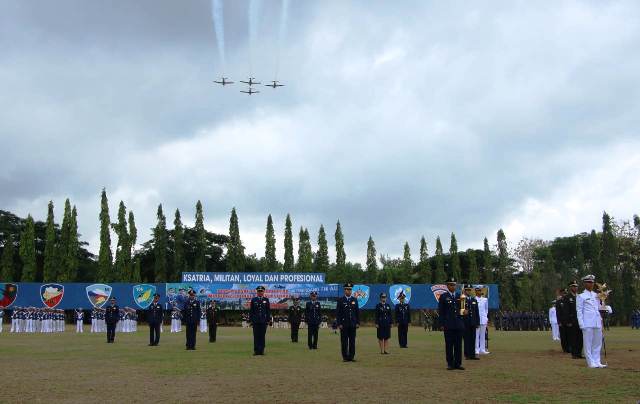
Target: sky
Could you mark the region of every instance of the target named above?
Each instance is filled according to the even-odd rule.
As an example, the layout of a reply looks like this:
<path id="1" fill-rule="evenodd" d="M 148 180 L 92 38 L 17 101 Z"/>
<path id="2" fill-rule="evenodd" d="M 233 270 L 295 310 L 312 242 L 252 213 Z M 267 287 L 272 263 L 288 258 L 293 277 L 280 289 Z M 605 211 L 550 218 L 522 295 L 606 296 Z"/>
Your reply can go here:
<path id="1" fill-rule="evenodd" d="M 227 234 L 231 207 L 238 210 L 242 240 L 248 252 L 263 256 L 266 215 L 273 214 L 279 258 L 283 257 L 283 228 L 287 212 L 293 219 L 296 246 L 300 225 L 309 229 L 315 250 L 319 225 L 326 227 L 332 256 L 336 220 L 342 222 L 348 261 L 365 263 L 367 238 L 372 235 L 379 253 L 397 257 L 408 240 L 415 260 L 423 234 L 433 255 L 438 234 L 448 251 L 450 234 L 455 231 L 460 249 L 480 247 L 485 236 L 494 244 L 497 229 L 503 228 L 511 246 L 523 237 L 550 239 L 600 228 L 603 210 L 622 220 L 640 212 L 640 79 L 640 3 L 636 1 L 385 1 L 355 0 L 291 1 L 284 21 L 281 0 L 223 0 L 224 62 L 216 39 L 210 0 L 153 0 L 98 2 L 62 0 L 54 2 L 0 0 L 0 209 L 45 220 L 48 200 L 54 201 L 57 222 L 61 218 L 66 197 L 78 208 L 80 232 L 92 251 L 98 252 L 100 191 L 106 187 L 113 222 L 120 199 L 135 214 L 141 242 L 149 239 L 158 204 L 162 203 L 169 223 L 178 208 L 186 224 L 193 226 L 196 200 L 203 201 L 206 229 Z M 260 94 L 248 96 L 238 81 L 252 75 L 264 83 L 277 79 L 287 86 L 276 89 L 258 85 Z M 223 75 L 236 83 L 224 87 L 211 83 Z"/>

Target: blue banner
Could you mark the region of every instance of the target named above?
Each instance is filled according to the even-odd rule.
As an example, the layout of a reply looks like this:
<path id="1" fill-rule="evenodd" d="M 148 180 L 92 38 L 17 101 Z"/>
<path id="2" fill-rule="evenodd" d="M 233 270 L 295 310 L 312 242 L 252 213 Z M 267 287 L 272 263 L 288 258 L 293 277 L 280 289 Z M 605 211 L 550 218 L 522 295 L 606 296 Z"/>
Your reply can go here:
<path id="1" fill-rule="evenodd" d="M 237 284 L 252 283 L 258 284 L 281 283 L 293 284 L 298 283 L 325 283 L 325 273 L 268 273 L 254 272 L 250 273 L 238 272 L 182 272 L 182 282 L 215 283 L 239 283 Z"/>

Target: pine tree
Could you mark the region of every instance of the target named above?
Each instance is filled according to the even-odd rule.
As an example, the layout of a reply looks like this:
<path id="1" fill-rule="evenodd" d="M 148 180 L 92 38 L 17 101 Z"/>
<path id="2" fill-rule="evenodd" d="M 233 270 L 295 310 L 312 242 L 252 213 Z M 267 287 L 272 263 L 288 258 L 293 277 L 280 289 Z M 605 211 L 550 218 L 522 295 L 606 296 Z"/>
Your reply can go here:
<path id="1" fill-rule="evenodd" d="M 57 259 L 57 250 L 55 229 L 54 216 L 54 206 L 51 200 L 48 205 L 48 211 L 46 225 L 46 235 L 44 256 L 43 279 L 44 282 L 52 282 L 57 281 L 58 274 L 57 273 L 58 268 Z"/>
<path id="2" fill-rule="evenodd" d="M 15 250 L 13 238 L 12 234 L 8 232 L 3 249 L 2 260 L 0 263 L 0 281 L 7 282 L 13 282 L 15 277 L 15 269 L 14 262 Z"/>
<path id="3" fill-rule="evenodd" d="M 447 276 L 453 276 L 456 280 L 460 281 L 462 277 L 461 270 L 460 259 L 458 254 L 458 250 L 457 241 L 454 233 L 451 233 L 450 252 L 450 257 L 451 263 L 450 268 L 450 272 Z"/>
<path id="4" fill-rule="evenodd" d="M 236 211 L 234 206 L 231 213 L 229 232 L 229 240 L 228 244 L 227 261 L 228 268 L 230 272 L 242 272 L 244 269 L 244 248 L 241 242 L 238 219 Z"/>
<path id="5" fill-rule="evenodd" d="M 197 272 L 202 272 L 206 271 L 206 258 L 205 254 L 206 244 L 206 235 L 204 225 L 203 209 L 201 203 L 198 199 L 196 206 L 196 211 L 195 224 L 194 228 L 196 235 L 195 247 L 195 251 L 194 270 Z"/>
<path id="6" fill-rule="evenodd" d="M 120 201 L 117 217 L 118 218 L 118 222 L 112 225 L 114 231 L 118 238 L 114 268 L 114 277 L 116 282 L 128 282 L 131 277 L 131 246 L 126 217 L 127 216 L 126 207 L 122 201 Z"/>
<path id="7" fill-rule="evenodd" d="M 444 264 L 444 260 L 443 249 L 439 235 L 436 240 L 436 247 L 435 254 L 436 268 L 433 277 L 432 283 L 436 284 L 440 284 L 445 282 L 447 275 L 445 272 Z"/>
<path id="8" fill-rule="evenodd" d="M 171 274 L 168 280 L 173 282 L 178 281 L 180 277 L 180 273 L 186 270 L 185 260 L 184 231 L 184 227 L 181 220 L 181 215 L 179 209 L 176 209 L 174 219 L 174 249 L 173 262 Z"/>
<path id="9" fill-rule="evenodd" d="M 297 272 L 311 272 L 312 264 L 312 255 L 310 242 L 309 238 L 309 234 L 307 230 L 301 227 L 299 233 L 298 261 L 297 266 Z"/>
<path id="10" fill-rule="evenodd" d="M 29 214 L 23 231 L 21 235 L 19 254 L 23 265 L 21 281 L 24 282 L 32 282 L 36 281 L 36 260 L 35 237 L 35 225 L 32 216 Z"/>
<path id="11" fill-rule="evenodd" d="M 501 228 L 497 233 L 498 255 L 498 259 L 497 282 L 499 286 L 499 290 L 501 303 L 501 307 L 508 309 L 514 309 L 514 303 L 512 287 L 512 276 L 510 269 L 507 243 L 505 233 Z"/>
<path id="12" fill-rule="evenodd" d="M 66 264 L 68 273 L 67 278 L 69 282 L 75 282 L 78 277 L 79 256 L 80 248 L 80 244 L 78 231 L 77 212 L 76 206 L 74 205 L 71 212 L 71 218 L 69 226 L 69 242 L 66 254 Z"/>
<path id="13" fill-rule="evenodd" d="M 378 272 L 377 253 L 374 240 L 373 241 L 372 236 L 370 236 L 367 243 L 366 277 L 367 283 L 375 283 L 377 278 Z"/>
<path id="14" fill-rule="evenodd" d="M 111 248 L 110 223 L 108 200 L 106 195 L 106 191 L 103 187 L 101 198 L 100 226 L 100 244 L 98 264 L 97 282 L 104 283 L 112 282 L 114 279 L 112 272 L 113 258 Z"/>
<path id="15" fill-rule="evenodd" d="M 284 246 L 284 264 L 283 268 L 284 272 L 293 272 L 294 268 L 293 238 L 292 229 L 292 223 L 289 213 L 287 215 L 285 223 Z"/>
<path id="16" fill-rule="evenodd" d="M 315 256 L 315 268 L 316 272 L 327 273 L 329 269 L 328 245 L 324 228 L 322 224 L 319 229 L 318 238 L 318 250 Z"/>
<path id="17" fill-rule="evenodd" d="M 335 236 L 336 258 L 336 266 L 338 270 L 343 270 L 345 266 L 346 260 L 346 254 L 344 248 L 344 238 L 341 227 L 340 221 L 338 221 L 336 227 Z"/>
<path id="18" fill-rule="evenodd" d="M 265 238 L 265 268 L 266 272 L 275 272 L 278 268 L 278 264 L 276 256 L 276 240 L 272 217 L 269 213 L 267 221 L 267 226 Z"/>
<path id="19" fill-rule="evenodd" d="M 157 224 L 153 231 L 154 243 L 153 241 L 154 249 L 155 264 L 154 266 L 155 282 L 167 282 L 167 249 L 168 239 L 166 225 L 166 218 L 163 212 L 162 204 L 159 204 L 157 211 Z"/>
<path id="20" fill-rule="evenodd" d="M 420 276 L 420 282 L 425 283 L 430 283 L 432 279 L 431 272 L 430 274 L 430 269 L 428 251 L 427 243 L 424 236 L 422 236 L 420 242 L 420 254 L 418 267 L 419 267 L 418 271 Z"/>
<path id="21" fill-rule="evenodd" d="M 129 243 L 130 241 L 131 252 L 130 254 L 132 257 L 135 251 L 135 247 L 137 242 L 137 228 L 135 222 L 135 217 L 133 211 L 129 211 L 128 217 L 129 231 Z"/>
<path id="22" fill-rule="evenodd" d="M 59 246 L 58 244 L 59 270 L 58 280 L 61 282 L 73 282 L 70 278 L 70 273 L 73 272 L 69 262 L 71 227 L 71 206 L 68 197 L 65 202 L 64 213 L 61 228 Z"/>
<path id="23" fill-rule="evenodd" d="M 410 247 L 408 242 L 405 242 L 404 246 L 403 251 L 402 270 L 404 271 L 406 276 L 408 276 L 411 272 L 413 265 L 413 264 L 411 256 Z"/>
<path id="24" fill-rule="evenodd" d="M 480 281 L 480 275 L 478 267 L 475 253 L 473 249 L 467 249 L 467 255 L 469 262 L 469 272 L 468 281 L 473 284 L 478 284 Z"/>
<path id="25" fill-rule="evenodd" d="M 484 245 L 483 258 L 483 262 L 481 276 L 481 282 L 485 283 L 490 284 L 494 282 L 493 270 L 492 255 L 491 251 L 489 247 L 488 239 L 485 236 L 483 244 Z"/>

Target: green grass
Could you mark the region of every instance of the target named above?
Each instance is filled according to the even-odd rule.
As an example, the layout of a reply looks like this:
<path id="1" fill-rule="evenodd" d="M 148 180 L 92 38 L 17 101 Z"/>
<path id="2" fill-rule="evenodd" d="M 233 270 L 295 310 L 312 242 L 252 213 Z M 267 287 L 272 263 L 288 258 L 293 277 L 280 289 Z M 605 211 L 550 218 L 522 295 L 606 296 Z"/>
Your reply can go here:
<path id="1" fill-rule="evenodd" d="M 640 398 L 640 332 L 621 327 L 606 333 L 609 369 L 587 369 L 584 360 L 571 360 L 545 332 L 491 332 L 490 355 L 462 364 L 468 369 L 463 372 L 445 370 L 443 334 L 425 332 L 420 328 L 410 328 L 409 349 L 397 349 L 395 331 L 391 343 L 391 355 L 379 355 L 374 328 L 363 328 L 358 331 L 356 363 L 341 362 L 339 337 L 329 330 L 321 330 L 318 351 L 309 351 L 306 347 L 306 330 L 300 330 L 300 344 L 291 344 L 288 329 L 268 330 L 266 356 L 253 357 L 251 329 L 219 327 L 217 343 L 209 345 L 205 334 L 198 333 L 197 351 L 184 351 L 184 334 L 163 333 L 159 347 L 148 347 L 148 329 L 142 325 L 136 334 L 117 334 L 115 344 L 106 344 L 104 334 L 76 334 L 70 330 L 63 334 L 45 335 L 8 334 L 6 325 L 0 337 L 2 402 L 48 401 L 83 402 L 182 402 L 386 402 L 473 401 L 534 402 L 637 402 Z"/>

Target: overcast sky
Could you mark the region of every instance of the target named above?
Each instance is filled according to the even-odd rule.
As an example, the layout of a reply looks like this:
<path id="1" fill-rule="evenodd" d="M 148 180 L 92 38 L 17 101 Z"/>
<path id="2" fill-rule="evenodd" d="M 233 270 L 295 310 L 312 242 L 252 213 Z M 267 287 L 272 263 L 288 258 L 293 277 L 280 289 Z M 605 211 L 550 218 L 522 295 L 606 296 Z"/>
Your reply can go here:
<path id="1" fill-rule="evenodd" d="M 450 233 L 455 231 L 461 249 L 480 246 L 485 235 L 494 243 L 496 230 L 503 227 L 511 245 L 524 236 L 551 238 L 599 228 L 603 209 L 622 220 L 640 212 L 640 3 L 636 1 L 327 1 L 292 1 L 281 42 L 281 2 L 265 0 L 255 16 L 255 41 L 249 35 L 249 1 L 224 1 L 226 64 L 220 61 L 209 0 L 178 1 L 166 0 L 96 2 L 0 0 L 0 208 L 44 220 L 48 200 L 54 200 L 59 221 L 66 196 L 78 207 L 80 231 L 94 252 L 98 249 L 100 190 L 107 187 L 113 222 L 120 199 L 135 213 L 141 241 L 148 240 L 158 203 L 163 203 L 170 224 L 177 207 L 188 225 L 192 225 L 196 200 L 203 201 L 207 230 L 226 234 L 231 207 L 238 209 L 242 239 L 248 252 L 263 256 L 266 216 L 271 213 L 276 224 L 278 256 L 282 257 L 284 217 L 292 214 L 296 237 L 300 226 L 308 227 L 315 245 L 319 224 L 325 225 L 332 246 L 336 220 L 343 224 L 348 260 L 364 262 L 368 236 L 373 235 L 379 253 L 400 255 L 407 240 L 416 259 L 421 234 L 427 238 L 431 255 L 438 234 L 448 250 Z M 261 85 L 260 94 L 248 97 L 237 81 L 251 75 L 264 81 L 278 78 L 287 86 L 275 90 Z M 224 74 L 237 83 L 223 88 L 211 81 Z"/>

